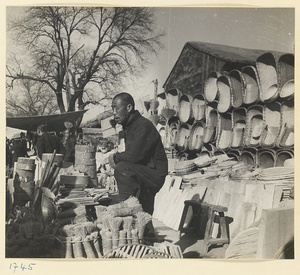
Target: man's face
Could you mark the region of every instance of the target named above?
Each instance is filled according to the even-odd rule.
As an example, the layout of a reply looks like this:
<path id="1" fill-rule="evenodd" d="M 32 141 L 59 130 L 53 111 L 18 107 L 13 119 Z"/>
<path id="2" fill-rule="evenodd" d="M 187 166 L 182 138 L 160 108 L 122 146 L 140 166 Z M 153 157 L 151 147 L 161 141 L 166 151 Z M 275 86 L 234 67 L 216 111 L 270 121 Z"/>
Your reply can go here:
<path id="1" fill-rule="evenodd" d="M 118 124 L 125 125 L 129 117 L 131 109 L 132 111 L 132 106 L 131 104 L 127 104 L 122 101 L 122 99 L 117 97 L 118 98 L 113 99 L 112 103 L 112 107 L 114 118 Z"/>

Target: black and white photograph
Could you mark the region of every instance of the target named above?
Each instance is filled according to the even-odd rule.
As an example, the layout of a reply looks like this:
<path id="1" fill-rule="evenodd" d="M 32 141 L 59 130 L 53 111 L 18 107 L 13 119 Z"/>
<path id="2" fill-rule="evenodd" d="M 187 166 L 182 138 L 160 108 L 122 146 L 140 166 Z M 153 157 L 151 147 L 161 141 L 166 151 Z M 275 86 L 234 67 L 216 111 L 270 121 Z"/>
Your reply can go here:
<path id="1" fill-rule="evenodd" d="M 149 264 L 166 261 L 192 259 L 195 265 L 206 261 L 247 262 L 250 269 L 251 263 L 263 260 L 282 262 L 295 259 L 295 211 L 294 194 L 295 132 L 294 119 L 296 6 L 233 6 L 179 6 L 95 5 L 48 4 L 40 5 L 6 5 L 5 96 L 5 130 L 6 144 L 4 204 L 4 258 L 8 264 L 5 271 L 10 273 L 37 272 L 39 260 L 88 263 L 93 259 L 93 266 L 110 261 L 122 263 L 129 259 Z M 162 268 L 156 272 L 170 273 Z"/>

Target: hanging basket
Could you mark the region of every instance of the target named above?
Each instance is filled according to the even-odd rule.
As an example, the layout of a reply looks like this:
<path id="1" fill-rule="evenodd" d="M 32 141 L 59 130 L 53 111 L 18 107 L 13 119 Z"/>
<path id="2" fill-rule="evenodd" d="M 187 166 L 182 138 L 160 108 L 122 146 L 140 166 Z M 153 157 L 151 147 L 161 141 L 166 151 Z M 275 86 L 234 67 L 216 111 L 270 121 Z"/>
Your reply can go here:
<path id="1" fill-rule="evenodd" d="M 268 52 L 268 53 L 263 54 L 257 58 L 256 63 L 257 70 L 259 78 L 260 88 L 260 100 L 263 102 L 268 102 L 276 100 L 278 96 L 279 92 L 276 61 L 275 57 L 272 53 Z"/>
<path id="2" fill-rule="evenodd" d="M 178 115 L 181 122 L 191 124 L 193 121 L 192 104 L 192 97 L 188 95 L 183 95 L 180 97 L 179 108 L 179 115 Z"/>
<path id="3" fill-rule="evenodd" d="M 231 85 L 232 95 L 232 106 L 235 108 L 240 108 L 243 103 L 243 99 L 245 96 L 245 81 L 243 75 L 240 71 L 235 69 L 230 72 L 229 75 Z"/>
<path id="4" fill-rule="evenodd" d="M 245 88 L 243 98 L 243 103 L 249 105 L 247 104 L 252 104 L 258 102 L 259 100 L 260 92 L 258 74 L 256 68 L 253 66 L 247 66 L 242 69 L 242 73 L 244 81 Z"/>
<path id="5" fill-rule="evenodd" d="M 261 105 L 253 105 L 247 109 L 246 119 L 245 138 L 244 142 L 245 146 L 250 147 L 255 147 L 259 146 L 260 140 L 262 136 L 263 126 L 263 106 Z"/>
<path id="6" fill-rule="evenodd" d="M 278 76 L 279 90 L 279 94 L 280 98 L 287 100 L 293 98 L 294 96 L 294 55 L 292 54 L 283 54 L 283 55 L 279 57 L 278 64 Z"/>
<path id="7" fill-rule="evenodd" d="M 206 79 L 204 85 L 204 93 L 205 99 L 209 102 L 216 100 L 218 91 L 217 84 L 217 80 L 221 75 L 221 73 L 217 72 L 211 72 Z"/>
<path id="8" fill-rule="evenodd" d="M 230 78 L 224 75 L 222 76 L 220 76 L 217 80 L 218 94 L 217 98 L 218 102 L 217 109 L 219 113 L 224 113 L 229 111 L 233 106 L 232 104 L 233 100 L 233 92 L 232 90 Z"/>
<path id="9" fill-rule="evenodd" d="M 244 147 L 244 136 L 246 124 L 246 114 L 247 110 L 246 109 L 241 107 L 242 108 L 234 109 L 232 112 L 232 139 L 230 147 L 233 149 L 240 149 Z"/>
<path id="10" fill-rule="evenodd" d="M 205 119 L 205 113 L 206 103 L 203 95 L 201 94 L 196 94 L 193 99 L 192 104 L 192 110 L 193 116 L 196 121 L 200 121 Z"/>
<path id="11" fill-rule="evenodd" d="M 293 100 L 289 100 L 282 103 L 281 108 L 281 124 L 280 131 L 277 138 L 276 143 L 277 146 L 282 148 L 286 148 L 294 146 L 294 102 Z"/>
<path id="12" fill-rule="evenodd" d="M 276 139 L 277 139 L 280 132 L 281 122 L 281 112 L 280 108 L 281 108 L 280 104 L 277 102 L 273 102 L 265 105 L 263 109 L 263 118 L 264 124 L 263 128 L 262 137 L 260 141 L 260 145 L 263 147 L 274 147 L 275 145 Z"/>
<path id="13" fill-rule="evenodd" d="M 205 123 L 200 121 L 196 121 L 192 126 L 190 133 L 189 141 L 188 144 L 188 148 L 190 151 L 194 151 L 197 152 L 201 150 L 203 143 L 203 138 L 205 126 Z"/>
<path id="14" fill-rule="evenodd" d="M 234 159 L 234 160 L 239 161 L 240 161 L 241 157 L 241 151 L 237 150 L 230 150 L 227 152 L 227 156 Z"/>
<path id="15" fill-rule="evenodd" d="M 228 150 L 230 147 L 232 140 L 232 126 L 231 115 L 230 113 L 227 113 L 223 114 L 219 114 L 218 117 L 217 133 L 218 133 L 217 137 L 216 146 L 218 150 Z"/>

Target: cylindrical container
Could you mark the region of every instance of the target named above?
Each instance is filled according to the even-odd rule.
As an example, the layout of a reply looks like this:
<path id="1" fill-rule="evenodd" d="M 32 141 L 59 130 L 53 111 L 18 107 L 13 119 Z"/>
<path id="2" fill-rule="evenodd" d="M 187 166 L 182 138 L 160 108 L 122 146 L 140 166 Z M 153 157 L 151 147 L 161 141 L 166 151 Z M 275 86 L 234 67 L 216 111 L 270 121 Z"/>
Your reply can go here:
<path id="1" fill-rule="evenodd" d="M 75 164 L 74 168 L 80 172 L 90 177 L 90 182 L 89 187 L 93 187 L 97 186 L 98 181 L 97 180 L 97 175 L 96 154 L 96 147 L 92 145 L 76 145 L 75 148 Z"/>

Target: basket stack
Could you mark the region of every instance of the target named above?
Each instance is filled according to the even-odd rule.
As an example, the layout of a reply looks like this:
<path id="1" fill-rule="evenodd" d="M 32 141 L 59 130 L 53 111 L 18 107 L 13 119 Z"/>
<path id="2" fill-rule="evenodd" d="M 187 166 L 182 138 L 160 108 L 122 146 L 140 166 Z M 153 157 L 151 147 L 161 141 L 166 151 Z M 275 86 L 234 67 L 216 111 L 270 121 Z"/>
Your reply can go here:
<path id="1" fill-rule="evenodd" d="M 165 148 L 169 150 L 171 148 L 185 154 L 196 157 L 202 154 L 207 154 L 210 146 L 214 147 L 219 151 L 228 153 L 234 149 L 236 157 L 256 167 L 262 165 L 267 153 L 263 150 L 273 150 L 275 154 L 274 160 L 267 165 L 282 165 L 282 160 L 276 161 L 278 150 L 288 150 L 293 151 L 294 141 L 294 55 L 266 52 L 257 58 L 255 64 L 247 64 L 243 67 L 232 65 L 228 71 L 213 71 L 208 74 L 203 84 L 203 89 L 198 91 L 193 97 L 183 93 L 184 89 L 179 90 L 175 87 L 164 93 L 167 108 L 162 108 L 159 115 L 165 118 L 166 124 L 161 133 Z"/>
<path id="2" fill-rule="evenodd" d="M 75 163 L 74 168 L 80 172 L 90 177 L 90 182 L 88 186 L 89 187 L 96 187 L 98 184 L 97 176 L 96 163 L 96 147 L 92 145 L 76 145 L 75 148 Z"/>

